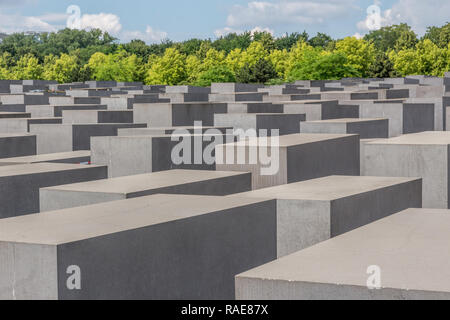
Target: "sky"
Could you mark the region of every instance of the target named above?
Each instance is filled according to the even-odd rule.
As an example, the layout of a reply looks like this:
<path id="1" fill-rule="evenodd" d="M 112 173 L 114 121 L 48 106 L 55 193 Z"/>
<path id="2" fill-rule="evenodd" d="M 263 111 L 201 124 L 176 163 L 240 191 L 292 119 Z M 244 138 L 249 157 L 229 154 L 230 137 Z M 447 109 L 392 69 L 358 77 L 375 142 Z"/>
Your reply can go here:
<path id="1" fill-rule="evenodd" d="M 67 0 L 0 0 L 0 32 L 5 33 L 33 31 L 55 31 L 66 27 L 68 22 L 70 27 L 84 29 L 99 28 L 110 33 L 124 42 L 138 38 L 150 43 L 157 43 L 164 39 L 180 41 L 192 38 L 213 39 L 231 32 L 239 32 L 256 30 L 269 32 L 278 37 L 286 33 L 307 31 L 311 36 L 323 31 L 335 38 L 342 38 L 346 36 L 362 36 L 377 26 L 384 26 L 406 22 L 420 35 L 424 34 L 427 26 L 440 26 L 450 21 L 450 0 L 282 0 L 264 0 L 260 1 L 232 0 Z"/>

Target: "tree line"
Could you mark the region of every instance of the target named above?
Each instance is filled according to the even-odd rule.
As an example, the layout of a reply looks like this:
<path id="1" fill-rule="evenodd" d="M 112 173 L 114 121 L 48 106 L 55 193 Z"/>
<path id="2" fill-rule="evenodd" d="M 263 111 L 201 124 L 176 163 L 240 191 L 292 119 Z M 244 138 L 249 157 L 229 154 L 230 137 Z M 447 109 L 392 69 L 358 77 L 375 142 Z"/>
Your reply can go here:
<path id="1" fill-rule="evenodd" d="M 450 22 L 441 27 L 429 27 L 425 35 L 419 38 L 408 24 L 388 26 L 369 33 L 362 39 L 351 37 L 336 40 L 322 32 L 311 38 L 306 32 L 286 34 L 277 38 L 266 32 L 236 34 L 232 33 L 215 40 L 192 39 L 181 42 L 165 40 L 158 44 L 148 45 L 139 39 L 122 44 L 107 32 L 65 29 L 52 33 L 28 34 L 18 33 L 6 36 L 0 44 L 0 79 L 36 79 L 55 80 L 62 83 L 93 80 L 142 81 L 147 84 L 165 84 L 170 85 L 187 84 L 207 86 L 214 82 L 266 83 L 272 84 L 302 80 L 328 80 L 349 77 L 366 77 L 375 78 L 404 76 L 418 74 L 441 76 L 450 69 Z"/>

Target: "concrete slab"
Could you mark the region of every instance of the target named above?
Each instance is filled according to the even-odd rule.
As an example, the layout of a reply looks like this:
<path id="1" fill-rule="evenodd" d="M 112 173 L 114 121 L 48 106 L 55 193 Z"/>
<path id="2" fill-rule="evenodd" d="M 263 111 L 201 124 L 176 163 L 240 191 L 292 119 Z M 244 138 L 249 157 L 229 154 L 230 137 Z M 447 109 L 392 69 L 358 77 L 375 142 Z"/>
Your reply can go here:
<path id="1" fill-rule="evenodd" d="M 107 168 L 104 166 L 93 166 L 53 163 L 37 163 L 35 164 L 25 164 L 0 167 L 0 200 L 3 204 L 0 208 L 0 219 L 39 212 L 39 189 L 43 187 L 101 179 L 107 178 Z"/>
<path id="2" fill-rule="evenodd" d="M 0 118 L 0 133 L 11 134 L 25 134 L 30 132 L 30 126 L 36 124 L 62 124 L 62 118 L 4 118 Z"/>
<path id="3" fill-rule="evenodd" d="M 409 208 L 422 208 L 422 179 L 402 178 L 342 176 L 330 176 L 328 177 L 299 182 L 240 194 L 237 196 L 256 198 L 277 198 L 277 247 L 278 257 L 285 256 L 355 229 L 390 215 Z"/>
<path id="4" fill-rule="evenodd" d="M 450 269 L 448 265 L 450 254 L 448 247 L 450 231 L 450 214 L 449 210 L 410 209 L 317 245 L 260 267 L 236 276 L 236 299 L 249 300 L 422 300 L 450 300 Z M 368 289 L 372 276 L 376 271 L 380 272 L 380 289 Z"/>
<path id="5" fill-rule="evenodd" d="M 206 299 L 210 300 L 235 298 L 234 275 L 276 259 L 276 222 L 275 201 L 218 197 L 171 195 L 157 195 L 44 213 L 0 221 L 0 264 L 3 271 L 0 275 L 0 299 L 59 299 L 64 300 L 87 299 Z M 77 265 L 82 273 L 80 290 L 69 290 L 66 284 L 68 279 L 67 267 Z"/>
<path id="6" fill-rule="evenodd" d="M 18 157 L 4 159 L 0 159 L 0 164 L 5 163 L 24 164 L 43 163 L 41 162 L 54 163 L 63 163 L 74 164 L 89 163 L 90 159 L 91 151 L 74 151 L 72 152 L 56 153 L 48 154 L 34 155 L 30 156 Z"/>
<path id="7" fill-rule="evenodd" d="M 232 144 L 221 145 L 216 147 L 216 154 L 217 170 L 226 171 L 247 171 L 252 172 L 252 185 L 254 190 L 269 187 L 307 180 L 332 175 L 360 175 L 360 143 L 358 135 L 318 134 L 293 134 L 279 137 L 279 141 L 274 141 L 275 145 L 272 149 L 272 139 L 253 138 Z"/>
<path id="8" fill-rule="evenodd" d="M 37 144 L 35 135 L 27 134 L 0 134 L 0 159 L 5 158 L 19 157 L 22 156 L 36 155 L 37 151 Z"/>
<path id="9" fill-rule="evenodd" d="M 291 114 L 283 113 L 279 114 L 267 113 L 230 113 L 228 114 L 214 114 L 214 125 L 216 126 L 233 127 L 234 130 L 242 129 L 246 131 L 250 129 L 257 131 L 258 135 L 262 132 L 259 130 L 266 130 L 266 135 L 271 135 L 272 130 L 278 130 L 280 135 L 300 133 L 300 122 L 306 120 L 306 114 Z"/>
<path id="10" fill-rule="evenodd" d="M 27 112 L 31 113 L 32 117 L 62 117 L 63 110 L 106 110 L 108 106 L 104 105 L 96 105 L 78 104 L 76 105 L 45 105 L 47 106 L 41 105 L 35 105 L 31 106 L 27 105 L 26 108 Z"/>
<path id="11" fill-rule="evenodd" d="M 87 124 L 110 123 L 133 123 L 133 110 L 122 111 L 100 110 L 63 110 L 62 112 L 63 124 Z"/>
<path id="12" fill-rule="evenodd" d="M 40 206 L 41 212 L 82 206 L 104 202 L 133 198 L 157 194 L 181 194 L 196 195 L 223 196 L 251 190 L 251 173 L 245 173 L 195 170 L 170 170 L 167 171 L 123 177 L 45 188 L 40 189 Z"/>
<path id="13" fill-rule="evenodd" d="M 424 207 L 445 209 L 449 209 L 449 181 L 448 177 L 449 167 L 449 156 L 450 132 L 422 132 L 388 139 L 384 139 L 366 143 L 364 147 L 364 175 L 379 176 L 423 177 L 423 201 Z"/>
<path id="14" fill-rule="evenodd" d="M 147 135 L 154 136 L 170 135 L 179 130 L 185 130 L 192 134 L 196 133 L 205 134 L 209 130 L 217 130 L 226 135 L 227 130 L 233 130 L 233 127 L 204 126 L 200 127 L 188 126 L 183 126 L 181 127 L 161 127 L 139 128 L 127 128 L 118 130 L 118 136 L 143 136 Z"/>
<path id="15" fill-rule="evenodd" d="M 318 101 L 307 100 L 299 102 L 284 102 L 284 113 L 291 113 L 306 114 L 306 121 L 312 121 L 345 118 L 349 117 L 339 105 L 337 100 Z"/>
<path id="16" fill-rule="evenodd" d="M 214 147 L 226 141 L 236 141 L 233 136 L 217 132 L 217 134 L 210 135 L 194 134 L 187 135 L 135 136 L 105 137 L 93 137 L 91 141 L 92 161 L 93 164 L 104 165 L 108 165 L 108 173 L 110 178 L 176 169 L 203 170 L 216 170 Z M 181 147 L 186 147 L 191 153 L 185 155 Z M 202 156 L 212 154 L 213 159 L 208 159 Z M 181 163 L 174 163 L 173 155 L 178 159 Z"/>
<path id="17" fill-rule="evenodd" d="M 91 150 L 91 137 L 106 136 L 116 136 L 119 128 L 142 128 L 147 126 L 144 124 L 32 124 L 29 131 L 37 136 L 37 150 L 38 154 L 42 154 L 86 150 Z"/>
<path id="18" fill-rule="evenodd" d="M 20 112 L 0 112 L 0 119 L 18 118 L 31 118 L 31 114 L 30 113 Z M 0 107 L 1 109 L 1 104 Z"/>
<path id="19" fill-rule="evenodd" d="M 389 119 L 366 119 L 344 118 L 342 119 L 337 119 L 314 121 L 300 122 L 300 133 L 322 133 L 345 134 L 359 134 L 361 139 L 384 138 L 389 138 Z"/>

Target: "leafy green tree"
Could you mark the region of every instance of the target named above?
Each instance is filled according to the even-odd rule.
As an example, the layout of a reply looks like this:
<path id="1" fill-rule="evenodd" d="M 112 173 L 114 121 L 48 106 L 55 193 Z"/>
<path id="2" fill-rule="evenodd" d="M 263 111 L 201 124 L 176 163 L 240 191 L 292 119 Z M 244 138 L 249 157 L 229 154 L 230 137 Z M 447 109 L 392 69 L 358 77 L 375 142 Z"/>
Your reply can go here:
<path id="1" fill-rule="evenodd" d="M 322 33 L 319 32 L 315 37 L 311 38 L 308 42 L 311 46 L 315 47 L 319 47 L 325 49 L 328 47 L 333 40 L 329 35 Z"/>
<path id="2" fill-rule="evenodd" d="M 79 67 L 77 58 L 66 54 L 62 54 L 59 58 L 52 55 L 45 57 L 44 64 L 43 78 L 46 80 L 54 80 L 60 83 L 67 83 L 71 82 L 76 81 L 77 77 L 79 73 Z"/>
<path id="3" fill-rule="evenodd" d="M 302 61 L 295 64 L 289 72 L 288 77 L 288 81 L 305 80 L 328 80 L 341 79 L 345 77 L 354 77 L 358 75 L 358 71 L 348 63 L 347 57 L 343 53 L 337 52 L 333 53 L 329 52 L 307 51 L 305 54 Z"/>
<path id="4" fill-rule="evenodd" d="M 186 57 L 177 50 L 173 48 L 168 48 L 163 57 L 157 57 L 153 63 L 147 73 L 146 80 L 145 80 L 147 84 L 176 85 L 187 79 L 186 66 Z"/>
<path id="5" fill-rule="evenodd" d="M 376 57 L 375 62 L 369 69 L 368 75 L 372 78 L 385 78 L 398 77 L 399 75 L 396 71 L 394 67 L 394 64 L 386 53 L 380 52 L 378 52 Z"/>
<path id="6" fill-rule="evenodd" d="M 372 42 L 379 51 L 383 52 L 387 52 L 394 49 L 399 48 L 404 49 L 413 48 L 416 44 L 418 40 L 416 35 L 409 25 L 402 23 L 403 24 L 388 26 L 384 27 L 378 30 L 370 31 L 363 39 L 369 42 Z"/>
<path id="7" fill-rule="evenodd" d="M 348 65 L 359 72 L 357 76 L 362 77 L 368 77 L 370 69 L 375 62 L 376 56 L 376 50 L 373 44 L 362 39 L 358 39 L 354 37 L 348 37 L 341 40 L 336 43 L 336 52 L 341 53 L 347 57 Z"/>
<path id="8" fill-rule="evenodd" d="M 16 65 L 12 69 L 12 78 L 20 80 L 36 80 L 42 79 L 43 72 L 43 68 L 38 59 L 34 55 L 30 54 L 27 54 L 20 58 Z"/>
<path id="9" fill-rule="evenodd" d="M 262 58 L 253 65 L 246 64 L 242 69 L 237 72 L 236 78 L 237 82 L 242 83 L 257 83 L 264 84 L 270 80 L 279 77 L 275 70 L 271 62 Z"/>
<path id="10" fill-rule="evenodd" d="M 274 45 L 276 49 L 281 50 L 285 50 L 283 49 L 289 50 L 299 42 L 308 42 L 309 38 L 309 34 L 305 31 L 302 33 L 293 33 L 289 34 L 287 33 L 281 37 L 278 38 L 274 40 Z"/>
<path id="11" fill-rule="evenodd" d="M 252 36 L 250 32 L 245 32 L 241 34 L 231 33 L 221 37 L 212 43 L 212 47 L 220 51 L 224 51 L 227 53 L 235 49 L 239 49 L 244 50 L 248 48 L 252 42 Z"/>
<path id="12" fill-rule="evenodd" d="M 286 73 L 287 65 L 288 67 L 289 52 L 285 49 L 281 50 L 274 50 L 269 54 L 268 58 L 271 62 L 275 69 L 276 73 L 277 73 L 279 78 L 284 79 Z"/>
<path id="13" fill-rule="evenodd" d="M 236 80 L 234 73 L 225 65 L 217 65 L 219 66 L 214 66 L 210 69 L 201 73 L 198 78 L 198 79 L 194 84 L 198 86 L 202 86 L 206 87 L 211 85 L 211 83 L 218 83 L 235 82 Z"/>
<path id="14" fill-rule="evenodd" d="M 129 55 L 124 49 L 117 51 L 117 53 L 106 55 L 102 53 L 97 53 L 92 56 L 87 66 L 90 68 L 92 76 L 95 80 L 103 80 L 110 81 L 108 80 L 123 81 L 139 81 L 143 80 L 143 65 L 142 60 L 135 55 Z"/>
<path id="15" fill-rule="evenodd" d="M 270 51 L 274 49 L 275 47 L 274 37 L 268 32 L 265 31 L 261 32 L 255 32 L 253 35 L 253 41 L 261 43 L 264 49 L 268 51 Z"/>
<path id="16" fill-rule="evenodd" d="M 2 53 L 4 54 L 0 55 L 0 80 L 7 80 L 12 78 L 11 74 L 10 76 L 11 55 L 8 53 Z"/>
<path id="17" fill-rule="evenodd" d="M 423 38 L 423 40 L 428 39 L 430 40 L 439 47 L 445 49 L 445 47 L 447 47 L 450 42 L 450 23 L 447 23 L 447 24 L 441 27 L 428 27 L 427 31 Z"/>
<path id="18" fill-rule="evenodd" d="M 122 46 L 123 49 L 130 54 L 133 55 L 133 54 L 140 58 L 144 61 L 147 61 L 151 53 L 150 47 L 143 41 L 141 40 L 135 39 L 130 42 L 123 45 Z"/>

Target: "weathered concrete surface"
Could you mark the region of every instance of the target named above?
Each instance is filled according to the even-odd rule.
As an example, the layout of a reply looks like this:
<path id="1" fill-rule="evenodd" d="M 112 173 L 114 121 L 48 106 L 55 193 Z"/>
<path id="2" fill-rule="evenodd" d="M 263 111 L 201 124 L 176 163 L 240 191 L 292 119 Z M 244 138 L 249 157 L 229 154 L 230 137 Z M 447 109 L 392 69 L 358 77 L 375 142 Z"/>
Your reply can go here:
<path id="1" fill-rule="evenodd" d="M 11 134 L 25 134 L 30 132 L 30 126 L 34 124 L 62 124 L 62 118 L 56 118 L 53 117 L 49 118 L 16 118 L 6 119 L 4 118 L 0 119 L 0 133 Z"/>
<path id="2" fill-rule="evenodd" d="M 66 110 L 62 112 L 63 124 L 87 124 L 110 123 L 133 123 L 133 111 L 131 110 L 121 111 L 99 110 Z"/>
<path id="3" fill-rule="evenodd" d="M 38 214 L 0 221 L 0 264 L 3 271 L 0 275 L 0 299 L 60 299 L 64 300 L 81 299 L 213 299 L 234 299 L 234 275 L 276 259 L 276 214 L 275 201 L 235 198 L 173 195 L 156 195 Z M 67 268 L 75 264 L 81 269 L 81 289 L 69 291 L 66 283 L 68 279 Z"/>
<path id="4" fill-rule="evenodd" d="M 364 119 L 344 118 L 342 119 L 323 120 L 315 121 L 309 121 L 300 123 L 300 133 L 306 133 L 351 134 L 359 134 L 361 139 L 384 138 L 389 138 L 389 119 Z"/>
<path id="5" fill-rule="evenodd" d="M 364 168 L 363 175 L 376 176 L 386 176 L 419 177 L 423 177 L 423 206 L 429 208 L 449 209 L 449 156 L 450 132 L 422 132 L 388 139 L 384 139 L 366 143 L 364 146 Z"/>
<path id="6" fill-rule="evenodd" d="M 19 157 L 22 156 L 36 155 L 37 149 L 36 136 L 29 134 L 0 134 L 0 159 L 5 158 Z"/>
<path id="7" fill-rule="evenodd" d="M 323 300 L 429 300 L 450 300 L 449 268 L 450 254 L 448 247 L 450 232 L 450 214 L 449 210 L 410 209 L 317 245 L 236 276 L 236 295 L 238 299 L 247 300 Z M 380 290 L 370 290 L 367 284 L 376 270 L 380 272 Z"/>
<path id="8" fill-rule="evenodd" d="M 251 173 L 245 173 L 228 172 L 195 170 L 170 170 L 168 171 L 114 178 L 46 188 L 40 188 L 40 204 L 41 212 L 81 206 L 105 202 L 139 197 L 157 194 L 178 194 L 222 196 L 251 190 Z"/>
<path id="9" fill-rule="evenodd" d="M 4 159 L 0 159 L 0 164 L 3 163 L 28 164 L 46 162 L 49 163 L 65 163 L 72 164 L 89 163 L 91 151 L 74 151 L 72 152 L 56 153 L 27 156 L 10 158 Z"/>
<path id="10" fill-rule="evenodd" d="M 300 182 L 239 194 L 239 196 L 255 198 L 277 198 L 277 246 L 278 258 L 287 255 L 340 235 L 390 215 L 409 208 L 422 208 L 422 179 L 401 178 L 342 176 L 330 176 L 327 177 Z"/>
<path id="11" fill-rule="evenodd" d="M 62 117 L 63 110 L 106 110 L 108 106 L 104 105 L 97 105 L 79 104 L 74 105 L 30 105 L 32 106 L 27 105 L 26 108 L 27 112 L 31 113 L 31 117 Z"/>
<path id="12" fill-rule="evenodd" d="M 293 134 L 279 137 L 278 141 L 274 141 L 274 147 L 270 138 L 259 138 L 240 141 L 236 143 L 216 146 L 216 154 L 217 170 L 226 171 L 247 171 L 252 172 L 252 181 L 253 189 L 258 189 L 317 178 L 332 175 L 360 175 L 360 143 L 358 135 L 318 134 Z"/>
<path id="13" fill-rule="evenodd" d="M 101 179 L 107 178 L 107 168 L 104 166 L 92 166 L 52 163 L 37 163 L 35 164 L 25 164 L 0 167 L 0 200 L 2 204 L 0 207 L 0 219 L 39 212 L 39 188 L 58 185 Z"/>

